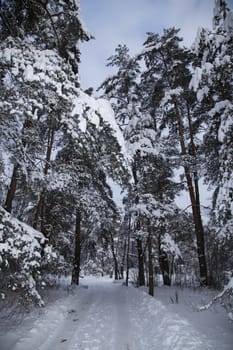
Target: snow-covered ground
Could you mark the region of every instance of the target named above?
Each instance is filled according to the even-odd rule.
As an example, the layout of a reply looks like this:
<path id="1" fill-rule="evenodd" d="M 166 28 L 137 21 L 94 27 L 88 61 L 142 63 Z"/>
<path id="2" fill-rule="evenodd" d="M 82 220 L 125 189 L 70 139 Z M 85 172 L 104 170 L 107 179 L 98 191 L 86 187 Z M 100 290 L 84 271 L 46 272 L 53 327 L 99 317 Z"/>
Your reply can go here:
<path id="1" fill-rule="evenodd" d="M 35 310 L 26 316 L 20 324 L 7 331 L 2 322 L 0 332 L 0 350 L 132 350 L 205 350 L 209 349 L 220 350 L 233 350 L 233 326 L 227 319 L 222 309 L 218 307 L 202 312 L 196 312 L 197 303 L 207 302 L 210 295 L 199 291 L 185 290 L 173 288 L 156 288 L 156 298 L 149 297 L 144 290 L 131 287 L 127 288 L 120 283 L 115 283 L 109 278 L 89 278 L 82 279 L 82 286 L 69 290 L 63 289 L 63 297 L 58 289 L 55 302 L 49 301 L 46 307 L 40 310 Z"/>

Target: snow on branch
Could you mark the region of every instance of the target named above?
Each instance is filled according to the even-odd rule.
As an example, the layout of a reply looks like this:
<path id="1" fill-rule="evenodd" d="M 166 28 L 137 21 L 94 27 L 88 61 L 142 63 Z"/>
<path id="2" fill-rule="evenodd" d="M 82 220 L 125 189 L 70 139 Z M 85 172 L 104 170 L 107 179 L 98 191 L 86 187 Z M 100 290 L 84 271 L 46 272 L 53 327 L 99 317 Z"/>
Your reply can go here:
<path id="1" fill-rule="evenodd" d="M 30 226 L 20 221 L 0 207 L 0 274 L 2 278 L 1 285 L 8 289 L 17 290 L 21 290 L 25 292 L 25 297 L 33 300 L 42 307 L 43 303 L 37 289 L 37 282 L 41 279 L 40 272 L 41 267 L 57 258 L 56 253 L 49 247 L 45 248 L 42 257 L 42 245 L 45 246 L 46 240 L 44 236 L 41 232 L 37 231 Z M 5 273 L 6 270 L 7 276 Z"/>
<path id="2" fill-rule="evenodd" d="M 181 87 L 175 89 L 171 89 L 167 91 L 166 91 L 165 95 L 161 103 L 162 106 L 165 106 L 167 103 L 172 101 L 173 97 L 178 96 L 180 96 L 183 92 L 183 88 L 179 88 Z"/>
<path id="3" fill-rule="evenodd" d="M 161 247 L 164 252 L 170 253 L 177 258 L 182 256 L 180 250 L 178 246 L 172 238 L 168 233 L 165 233 L 163 237 L 162 238 Z"/>
<path id="4" fill-rule="evenodd" d="M 231 305 L 231 308 L 228 313 L 228 316 L 232 322 L 233 320 L 233 276 L 228 283 L 224 288 L 222 292 L 215 296 L 209 303 L 198 308 L 199 312 L 200 311 L 208 310 L 213 304 L 218 302 L 219 303 L 224 304 L 224 301 L 222 300 L 226 299 L 229 301 L 227 305 Z"/>

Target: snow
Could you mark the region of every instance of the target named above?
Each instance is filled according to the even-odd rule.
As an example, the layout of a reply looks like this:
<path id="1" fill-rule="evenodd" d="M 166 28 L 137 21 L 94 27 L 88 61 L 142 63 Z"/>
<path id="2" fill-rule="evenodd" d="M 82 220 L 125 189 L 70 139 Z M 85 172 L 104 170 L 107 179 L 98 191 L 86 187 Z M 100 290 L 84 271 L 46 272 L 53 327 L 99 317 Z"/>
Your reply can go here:
<path id="1" fill-rule="evenodd" d="M 71 289 L 67 296 L 61 297 L 54 302 L 50 302 L 39 314 L 35 311 L 27 316 L 22 323 L 15 328 L 5 333 L 4 324 L 1 328 L 0 335 L 1 350 L 49 350 L 53 349 L 60 350 L 64 349 L 69 350 L 148 350 L 152 349 L 167 350 L 205 350 L 212 349 L 231 350 L 233 340 L 232 325 L 225 320 L 219 310 L 198 312 L 193 307 L 194 297 L 203 298 L 204 294 L 188 290 L 169 288 L 156 288 L 156 297 L 152 298 L 142 289 L 137 289 L 133 287 L 126 287 L 119 283 L 115 283 L 107 277 L 101 278 L 85 277 L 80 287 Z M 172 293 L 177 293 L 177 303 L 172 302 Z"/>
<path id="2" fill-rule="evenodd" d="M 32 82 L 36 80 L 38 80 L 38 76 L 37 78 L 34 74 L 33 67 L 32 65 L 27 65 L 27 66 L 24 73 L 24 77 L 25 81 Z"/>
<path id="3" fill-rule="evenodd" d="M 207 28 L 199 27 L 197 30 L 197 32 L 195 40 L 191 47 L 193 51 L 194 51 L 197 56 L 199 52 L 199 48 L 202 40 L 203 38 L 204 42 L 208 42 L 209 38 L 209 29 Z"/>
<path id="4" fill-rule="evenodd" d="M 225 288 L 225 289 L 229 289 L 232 288 L 233 290 L 233 277 L 232 277 Z"/>
<path id="5" fill-rule="evenodd" d="M 41 232 L 37 231 L 30 226 L 20 221 L 7 212 L 0 206 L 0 217 L 1 223 L 0 230 L 2 231 L 0 235 L 1 239 L 0 244 L 0 256 L 1 268 L 6 269 L 13 266 L 11 265 L 17 266 L 17 270 L 12 269 L 8 275 L 8 280 L 5 274 L 7 286 L 13 290 L 20 288 L 23 288 L 22 297 L 35 299 L 39 306 L 44 304 L 36 288 L 37 286 L 38 279 L 40 279 L 40 273 L 38 269 L 41 265 L 47 262 L 51 262 L 56 258 L 56 254 L 52 251 L 51 246 L 44 250 L 45 253 L 42 257 L 41 250 L 41 243 L 45 243 L 45 237 Z"/>
<path id="6" fill-rule="evenodd" d="M 199 308 L 200 311 L 207 310 L 214 305 L 214 303 L 218 302 L 225 305 L 226 311 L 228 312 L 228 316 L 231 321 L 233 321 L 233 317 L 232 308 L 230 302 L 229 302 L 227 306 L 226 303 L 223 303 L 223 300 L 225 296 L 228 296 L 228 300 L 230 300 L 233 295 L 233 277 L 231 277 L 228 283 L 224 288 L 219 294 L 214 296 L 208 303 L 200 307 Z"/>
<path id="7" fill-rule="evenodd" d="M 141 155 L 145 155 L 150 154 L 158 156 L 160 153 L 160 149 L 158 145 L 155 146 L 151 140 L 143 135 L 142 133 L 140 136 L 137 135 L 130 140 L 126 145 L 128 150 L 128 153 L 133 156 L 134 155 L 139 151 L 141 152 Z"/>
<path id="8" fill-rule="evenodd" d="M 79 95 L 73 102 L 73 109 L 71 115 L 71 116 L 78 115 L 80 119 L 80 123 L 79 126 L 82 132 L 86 132 L 87 122 L 83 115 L 86 115 L 86 118 L 88 118 L 89 122 L 93 124 L 98 128 L 99 126 L 100 119 L 98 115 L 97 114 L 98 108 L 97 104 L 97 100 L 89 96 L 81 91 L 79 91 Z"/>
<path id="9" fill-rule="evenodd" d="M 207 96 L 208 96 L 209 90 L 208 86 L 204 85 L 201 89 L 200 86 L 202 82 L 203 75 L 205 75 L 210 76 L 213 66 L 211 63 L 207 62 L 202 65 L 202 68 L 196 67 L 193 73 L 189 86 L 189 88 L 195 90 L 193 91 L 197 92 L 197 99 L 200 103 L 206 95 Z"/>
<path id="10" fill-rule="evenodd" d="M 98 105 L 99 111 L 102 116 L 104 119 L 111 127 L 114 131 L 116 137 L 124 155 L 128 154 L 127 153 L 125 147 L 125 141 L 122 133 L 116 121 L 114 112 L 111 106 L 111 103 L 105 99 L 101 98 L 99 98 L 98 101 Z"/>
<path id="11" fill-rule="evenodd" d="M 20 221 L 4 210 L 2 209 L 4 208 L 0 207 L 1 212 L 3 216 L 2 217 L 2 222 L 4 225 L 4 222 L 8 220 L 14 227 L 15 232 L 18 229 L 23 229 L 23 230 L 28 233 L 21 236 L 21 240 L 25 242 L 31 242 L 35 239 L 37 239 L 41 241 L 43 243 L 45 239 L 42 233 L 34 229 L 30 226 Z M 4 226 L 2 224 L 0 228 Z M 34 244 L 37 245 L 37 243 Z"/>
<path id="12" fill-rule="evenodd" d="M 175 89 L 171 89 L 167 91 L 166 91 L 165 95 L 161 103 L 162 106 L 164 106 L 173 99 L 174 96 L 179 96 L 183 93 L 183 89 L 179 87 Z"/>
<path id="13" fill-rule="evenodd" d="M 209 90 L 210 89 L 206 86 L 203 87 L 203 88 L 197 91 L 197 98 L 198 102 L 200 102 L 205 98 L 203 97 L 208 96 Z"/>
<path id="14" fill-rule="evenodd" d="M 208 114 L 212 117 L 219 113 L 220 114 L 221 112 L 221 123 L 219 127 L 218 134 L 218 140 L 221 142 L 223 142 L 225 137 L 226 137 L 227 132 L 229 132 L 233 124 L 232 117 L 232 112 L 233 106 L 229 100 L 223 100 L 225 101 L 217 102 L 214 107 L 214 108 L 210 110 Z"/>
<path id="15" fill-rule="evenodd" d="M 192 78 L 190 82 L 189 88 L 195 90 L 193 91 L 197 91 L 198 88 L 202 78 L 202 69 L 198 67 L 197 67 L 194 72 Z"/>
<path id="16" fill-rule="evenodd" d="M 165 233 L 164 237 L 162 239 L 161 246 L 164 252 L 165 251 L 169 253 L 171 253 L 177 258 L 182 256 L 179 248 L 175 242 L 172 238 L 168 233 Z"/>
<path id="17" fill-rule="evenodd" d="M 113 195 L 113 199 L 118 208 L 122 211 L 124 211 L 123 199 L 126 193 L 123 191 L 121 186 L 115 181 L 112 178 L 108 177 L 107 178 L 107 182 L 111 188 Z"/>
<path id="18" fill-rule="evenodd" d="M 114 111 L 111 106 L 110 102 L 102 98 L 97 99 L 90 96 L 80 90 L 79 95 L 73 102 L 73 107 L 71 116 L 79 115 L 79 128 L 82 132 L 86 132 L 87 126 L 87 121 L 91 123 L 97 127 L 95 128 L 100 128 L 100 118 L 109 125 L 121 148 L 121 150 L 126 160 L 127 155 L 124 138 L 122 133 L 115 119 Z"/>

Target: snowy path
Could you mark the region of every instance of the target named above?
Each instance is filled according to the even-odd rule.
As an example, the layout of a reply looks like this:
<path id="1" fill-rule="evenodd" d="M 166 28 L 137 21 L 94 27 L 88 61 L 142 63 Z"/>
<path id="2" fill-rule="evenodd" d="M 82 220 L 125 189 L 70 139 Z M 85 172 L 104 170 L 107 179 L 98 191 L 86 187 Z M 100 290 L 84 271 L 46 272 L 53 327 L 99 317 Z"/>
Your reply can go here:
<path id="1" fill-rule="evenodd" d="M 106 279 L 87 279 L 88 289 L 82 288 L 76 289 L 74 293 L 66 298 L 56 302 L 45 309 L 41 316 L 32 323 L 19 329 L 17 334 L 0 337 L 0 350 L 126 350 L 202 350 L 213 349 L 204 336 L 193 329 L 189 323 L 170 311 L 158 301 L 150 297 L 145 293 L 134 288 L 127 288 L 119 284 Z"/>

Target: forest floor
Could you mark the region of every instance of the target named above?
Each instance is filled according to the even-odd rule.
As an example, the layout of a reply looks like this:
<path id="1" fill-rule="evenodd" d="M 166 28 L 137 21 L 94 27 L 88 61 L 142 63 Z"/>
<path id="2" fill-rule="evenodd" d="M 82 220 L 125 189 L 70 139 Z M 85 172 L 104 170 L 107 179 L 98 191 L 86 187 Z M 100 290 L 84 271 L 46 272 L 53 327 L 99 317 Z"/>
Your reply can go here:
<path id="1" fill-rule="evenodd" d="M 127 288 L 120 283 L 114 283 L 110 278 L 98 278 L 90 277 L 82 279 L 82 285 L 76 288 L 63 288 L 55 290 L 49 297 L 45 308 L 34 310 L 20 318 L 18 312 L 5 318 L 3 313 L 0 318 L 0 350 L 200 350 L 212 349 L 217 350 L 232 350 L 233 338 L 233 324 L 229 322 L 224 311 L 219 305 L 209 310 L 202 312 L 197 312 L 197 306 L 208 301 L 212 292 L 188 289 L 173 288 L 156 288 L 154 298 L 150 297 L 143 288 L 137 289 L 131 286 Z"/>

